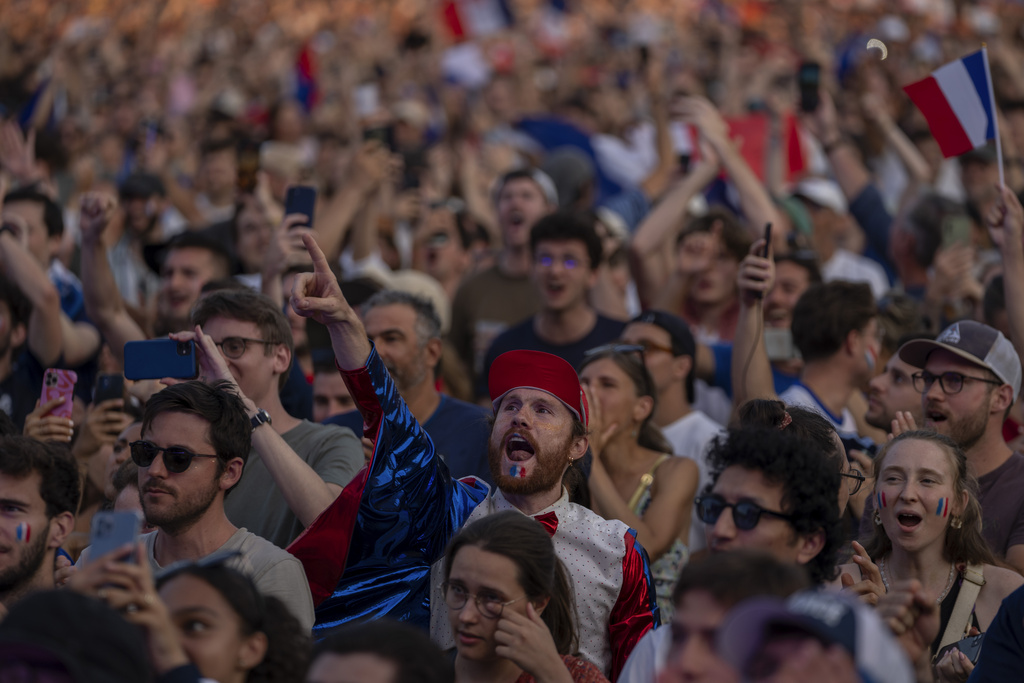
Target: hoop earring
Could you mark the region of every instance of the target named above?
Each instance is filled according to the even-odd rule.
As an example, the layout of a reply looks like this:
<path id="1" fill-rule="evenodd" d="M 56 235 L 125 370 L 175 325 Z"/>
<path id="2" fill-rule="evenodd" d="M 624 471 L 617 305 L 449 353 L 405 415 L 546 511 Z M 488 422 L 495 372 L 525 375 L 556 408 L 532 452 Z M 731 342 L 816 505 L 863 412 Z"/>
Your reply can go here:
<path id="1" fill-rule="evenodd" d="M 879 509 L 875 509 L 874 513 L 873 520 L 876 525 L 880 526 L 882 525 L 882 521 L 880 517 Z"/>
<path id="2" fill-rule="evenodd" d="M 954 516 L 952 519 L 950 524 L 952 528 L 956 529 L 960 529 L 963 525 L 963 521 L 961 517 Z"/>

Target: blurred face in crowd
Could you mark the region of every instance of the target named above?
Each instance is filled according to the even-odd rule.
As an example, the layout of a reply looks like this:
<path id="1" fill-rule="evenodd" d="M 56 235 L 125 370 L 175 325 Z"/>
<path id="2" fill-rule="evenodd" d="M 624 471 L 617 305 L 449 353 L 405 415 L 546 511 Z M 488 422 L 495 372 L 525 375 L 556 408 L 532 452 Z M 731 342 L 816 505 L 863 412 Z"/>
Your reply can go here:
<path id="1" fill-rule="evenodd" d="M 703 270 L 698 273 L 690 294 L 692 301 L 699 305 L 719 305 L 736 296 L 737 292 L 736 278 L 737 279 L 739 263 L 726 249 L 720 238 L 713 236 L 712 256 Z M 679 246 L 679 255 L 688 257 L 697 243 L 693 239 L 698 235 L 692 234 L 683 239 Z"/>
<path id="2" fill-rule="evenodd" d="M 778 329 L 787 329 L 791 327 L 793 311 L 799 298 L 810 286 L 810 275 L 807 269 L 792 261 L 783 261 L 776 264 L 776 280 L 774 286 L 766 296 L 764 303 L 764 314 L 765 326 Z"/>
<path id="3" fill-rule="evenodd" d="M 638 344 L 644 346 L 643 359 L 646 367 L 659 393 L 670 387 L 674 387 L 686 377 L 692 364 L 692 357 L 675 357 L 672 352 L 672 337 L 666 330 L 655 324 L 640 322 L 631 322 L 626 327 L 621 336 L 623 342 L 630 344 Z"/>
<path id="4" fill-rule="evenodd" d="M 262 632 L 246 635 L 242 620 L 222 594 L 205 581 L 195 576 L 182 574 L 167 581 L 159 590 L 160 599 L 166 604 L 172 622 L 176 627 L 186 654 L 199 671 L 202 677 L 224 683 L 244 683 L 250 670 L 262 661 L 267 649 L 267 638 Z"/>
<path id="5" fill-rule="evenodd" d="M 204 182 L 203 187 L 208 195 L 220 196 L 233 194 L 237 179 L 237 155 L 233 148 L 209 152 L 202 161 L 201 174 Z"/>
<path id="6" fill-rule="evenodd" d="M 968 378 L 996 379 L 992 373 L 948 351 L 938 349 L 929 354 L 924 370 L 938 377 L 951 371 L 965 376 L 961 392 L 946 395 L 937 379 L 921 396 L 924 426 L 949 437 L 963 449 L 967 451 L 980 441 L 988 428 L 993 411 L 1001 415 L 1007 406 L 1002 400 L 1003 388 L 991 383 Z M 1007 395 L 1013 390 L 1006 390 Z"/>
<path id="7" fill-rule="evenodd" d="M 544 309 L 551 311 L 564 311 L 586 303 L 587 294 L 596 282 L 596 274 L 591 265 L 586 246 L 581 240 L 553 240 L 538 242 L 534 255 L 534 279 L 540 291 Z"/>
<path id="8" fill-rule="evenodd" d="M 273 226 L 261 202 L 253 196 L 249 195 L 244 198 L 236 219 L 236 227 L 235 250 L 245 273 L 257 273 L 261 270 L 268 246 L 273 233 Z"/>
<path id="9" fill-rule="evenodd" d="M 878 509 L 886 535 L 894 544 L 908 551 L 918 551 L 929 546 L 944 546 L 946 531 L 953 517 L 962 511 L 967 501 L 967 492 L 958 501 L 954 488 L 954 473 L 950 456 L 939 444 L 915 439 L 896 443 L 887 452 L 879 467 L 876 489 L 885 504 Z"/>
<path id="10" fill-rule="evenodd" d="M 536 221 L 553 210 L 552 206 L 548 204 L 541 189 L 531 178 L 516 178 L 505 183 L 498 197 L 497 208 L 498 218 L 506 247 L 523 248 L 529 245 L 530 230 Z"/>
<path id="11" fill-rule="evenodd" d="M 588 442 L 585 437 L 573 437 L 573 414 L 553 395 L 542 390 L 519 387 L 508 392 L 502 399 L 496 412 L 489 445 L 489 464 L 495 484 L 506 494 L 530 495 L 550 491 L 560 487 L 562 476 L 571 459 L 576 460 L 584 455 Z"/>
<path id="12" fill-rule="evenodd" d="M 313 398 L 313 421 L 318 423 L 330 417 L 356 409 L 355 402 L 339 372 L 335 368 L 327 371 L 315 372 L 312 386 Z"/>
<path id="13" fill-rule="evenodd" d="M 888 361 L 883 372 L 870 380 L 868 395 L 868 409 L 865 415 L 865 421 L 876 428 L 891 431 L 891 424 L 897 411 L 910 411 L 918 425 L 923 425 L 921 394 L 914 389 L 912 375 L 919 370 L 901 360 L 898 355 L 892 355 Z"/>
<path id="14" fill-rule="evenodd" d="M 311 665 L 305 683 L 395 683 L 399 672 L 398 665 L 394 662 L 369 652 L 352 652 L 344 654 L 325 652 L 317 657 Z"/>
<path id="15" fill-rule="evenodd" d="M 671 645 L 666 660 L 665 667 L 657 679 L 657 683 L 739 683 L 739 675 L 729 664 L 719 657 L 716 651 L 716 640 L 719 628 L 723 625 L 729 610 L 718 602 L 709 592 L 702 590 L 691 590 L 684 594 L 676 606 L 671 624 Z"/>
<path id="16" fill-rule="evenodd" d="M 217 316 L 209 319 L 203 326 L 203 332 L 219 345 L 229 338 L 240 338 L 245 340 L 243 353 L 237 358 L 230 358 L 224 352 L 222 347 L 218 346 L 231 373 L 245 396 L 250 398 L 258 404 L 266 403 L 268 397 L 279 390 L 279 377 L 290 370 L 291 358 L 286 344 L 265 344 L 255 340 L 263 340 L 267 338 L 256 323 Z"/>
<path id="17" fill-rule="evenodd" d="M 139 467 L 139 486 L 146 523 L 172 534 L 190 527 L 202 519 L 220 493 L 236 482 L 241 470 L 241 459 L 236 459 L 237 467 L 220 472 L 218 458 L 195 457 L 186 471 L 179 473 L 169 472 L 164 463 L 162 451 L 148 467 Z M 178 446 L 197 454 L 216 454 L 209 438 L 210 422 L 194 414 L 167 412 L 156 416 L 142 438 L 162 448 Z"/>
<path id="18" fill-rule="evenodd" d="M 421 340 L 417 332 L 417 315 L 414 309 L 404 304 L 391 304 L 370 309 L 364 316 L 364 323 L 368 337 L 374 342 L 378 353 L 394 379 L 400 392 L 419 387 L 423 382 L 433 382 L 433 370 L 440 357 L 440 339 Z"/>
<path id="19" fill-rule="evenodd" d="M 734 519 L 735 509 L 726 507 L 721 513 L 717 522 L 706 524 L 705 531 L 710 552 L 723 552 L 743 548 L 765 551 L 783 563 L 804 564 L 811 560 L 821 550 L 815 539 L 798 536 L 787 520 L 768 514 L 762 513 L 753 529 L 740 529 Z M 761 471 L 748 469 L 738 466 L 732 466 L 725 469 L 719 476 L 712 489 L 712 494 L 719 496 L 728 504 L 752 502 L 764 510 L 780 513 L 786 513 L 782 506 L 783 486 L 768 481 Z"/>
<path id="20" fill-rule="evenodd" d="M 122 206 L 124 211 L 126 228 L 134 235 L 138 237 L 146 236 L 156 225 L 162 199 L 157 194 L 150 197 L 127 197 L 122 199 Z"/>
<path id="21" fill-rule="evenodd" d="M 470 255 L 463 246 L 456 223 L 456 216 L 450 209 L 439 207 L 428 211 L 423 220 L 417 234 L 416 260 L 418 268 L 443 284 L 454 278 L 458 278 L 466 271 L 470 264 Z"/>
<path id="22" fill-rule="evenodd" d="M 161 269 L 161 283 L 158 299 L 158 314 L 165 319 L 179 321 L 186 321 L 181 329 L 185 329 L 191 307 L 199 297 L 203 286 L 209 282 L 226 275 L 218 258 L 207 249 L 196 247 L 173 248 L 168 252 Z"/>
<path id="23" fill-rule="evenodd" d="M 24 235 L 25 243 L 28 250 L 36 260 L 44 269 L 48 267 L 53 256 L 60 242 L 60 237 L 49 238 L 44 220 L 44 207 L 39 203 L 32 201 L 15 201 L 4 204 L 2 210 L 3 220 L 10 223 Z"/>
<path id="24" fill-rule="evenodd" d="M 113 478 L 119 467 L 130 458 L 129 443 L 141 439 L 141 422 L 133 422 L 120 433 L 112 446 L 104 446 L 93 460 L 102 461 L 103 467 L 102 480 L 104 484 L 104 495 L 108 500 L 114 497 L 116 492 L 113 487 Z M 107 454 L 105 458 L 100 458 L 106 450 Z"/>
<path id="25" fill-rule="evenodd" d="M 504 555 L 483 550 L 477 546 L 467 545 L 458 550 L 453 559 L 447 582 L 446 602 L 455 594 L 466 603 L 459 609 L 448 606 L 448 617 L 459 658 L 480 662 L 500 660 L 495 648 L 500 644 L 495 636 L 502 618 L 513 612 L 526 617 L 528 601 L 519 580 L 519 572 L 513 560 Z M 488 606 L 483 609 L 500 610 L 500 617 L 494 618 L 483 612 L 476 600 Z M 542 613 L 547 601 L 535 605 L 538 616 Z M 500 603 L 515 601 L 505 606 Z"/>
<path id="26" fill-rule="evenodd" d="M 628 434 L 637 428 L 650 413 L 654 403 L 650 396 L 638 396 L 634 382 L 612 358 L 603 358 L 587 364 L 580 372 L 580 383 L 589 389 L 599 405 L 606 424 L 619 425 L 611 439 L 623 433 Z"/>

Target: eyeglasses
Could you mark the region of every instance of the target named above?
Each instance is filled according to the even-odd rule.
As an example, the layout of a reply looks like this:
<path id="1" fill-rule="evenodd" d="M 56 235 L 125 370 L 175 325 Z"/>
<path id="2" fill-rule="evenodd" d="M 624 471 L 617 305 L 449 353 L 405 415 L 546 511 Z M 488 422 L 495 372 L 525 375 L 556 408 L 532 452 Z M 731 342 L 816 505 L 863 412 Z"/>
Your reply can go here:
<path id="1" fill-rule="evenodd" d="M 920 393 L 924 393 L 930 390 L 937 379 L 944 394 L 950 395 L 959 393 L 963 388 L 965 380 L 972 380 L 1001 386 L 1003 382 L 989 379 L 964 375 L 956 372 L 947 372 L 937 376 L 925 370 L 912 375 L 914 389 Z"/>
<path id="2" fill-rule="evenodd" d="M 131 458 L 140 468 L 147 468 L 151 466 L 157 456 L 162 453 L 164 465 L 169 472 L 176 473 L 182 473 L 189 469 L 193 459 L 197 457 L 216 458 L 220 456 L 207 454 L 197 454 L 181 447 L 162 448 L 148 441 L 135 441 L 130 444 Z"/>
<path id="3" fill-rule="evenodd" d="M 581 261 L 573 257 L 556 257 L 545 255 L 536 257 L 535 261 L 538 265 L 544 268 L 550 268 L 554 266 L 556 262 L 560 263 L 566 270 L 572 270 L 581 265 Z"/>
<path id="4" fill-rule="evenodd" d="M 504 607 L 525 598 L 525 595 L 510 601 L 502 601 L 498 595 L 482 595 L 470 593 L 462 586 L 445 582 L 443 586 L 445 594 L 445 601 L 448 607 L 453 610 L 462 610 L 471 596 L 479 613 L 489 619 L 500 619 Z"/>
<path id="5" fill-rule="evenodd" d="M 220 347 L 224 356 L 230 359 L 237 359 L 244 355 L 247 348 L 247 343 L 258 343 L 268 345 L 276 343 L 265 340 L 240 337 L 228 337 L 219 342 L 215 342 L 216 346 Z"/>
<path id="6" fill-rule="evenodd" d="M 609 353 L 632 354 L 643 354 L 645 351 L 645 346 L 640 343 L 635 344 L 617 343 L 603 345 L 589 349 L 584 352 L 584 358 L 589 358 L 595 356 Z"/>
<path id="7" fill-rule="evenodd" d="M 695 501 L 698 518 L 706 524 L 711 525 L 716 524 L 724 509 L 732 508 L 733 523 L 739 530 L 751 530 L 757 526 L 763 514 L 792 522 L 793 516 L 765 509 L 752 501 L 741 501 L 734 504 L 728 503 L 720 496 L 713 494 L 699 497 Z"/>
<path id="8" fill-rule="evenodd" d="M 855 495 L 861 488 L 866 478 L 863 474 L 856 470 L 852 470 L 847 473 L 840 473 L 842 477 L 849 479 L 847 483 L 848 487 L 848 491 L 850 495 Z"/>

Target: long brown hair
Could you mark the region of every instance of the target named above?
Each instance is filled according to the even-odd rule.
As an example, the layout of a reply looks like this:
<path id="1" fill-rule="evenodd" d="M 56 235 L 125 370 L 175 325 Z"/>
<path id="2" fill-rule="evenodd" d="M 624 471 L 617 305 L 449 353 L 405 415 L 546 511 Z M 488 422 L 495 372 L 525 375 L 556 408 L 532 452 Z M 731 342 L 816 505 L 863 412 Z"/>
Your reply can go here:
<path id="1" fill-rule="evenodd" d="M 652 402 L 651 411 L 638 427 L 637 443 L 647 449 L 663 453 L 673 453 L 673 448 L 659 428 L 651 422 L 657 408 L 657 393 L 654 383 L 643 362 L 642 357 L 634 353 L 627 353 L 609 348 L 585 357 L 579 369 L 580 374 L 589 365 L 598 360 L 609 359 L 627 376 L 633 385 L 637 397 L 649 397 Z"/>
<path id="2" fill-rule="evenodd" d="M 532 602 L 548 598 L 549 602 L 541 615 L 551 634 L 560 655 L 572 655 L 578 651 L 577 619 L 574 592 L 568 572 L 556 554 L 549 534 L 539 522 L 516 511 L 508 510 L 489 515 L 466 526 L 453 538 L 447 549 L 444 562 L 445 581 L 449 578 L 454 559 L 459 550 L 467 546 L 474 546 L 484 551 L 504 556 L 516 565 L 518 583 Z"/>
<path id="3" fill-rule="evenodd" d="M 966 453 L 948 437 L 931 431 L 917 430 L 903 433 L 887 443 L 874 458 L 873 466 L 875 481 L 874 491 L 877 492 L 877 479 L 882 470 L 885 459 L 895 445 L 907 441 L 924 441 L 937 446 L 947 458 L 953 477 L 953 496 L 950 504 L 956 508 L 966 491 L 967 503 L 958 515 L 951 514 L 946 528 L 944 555 L 946 559 L 959 564 L 995 564 L 996 560 L 981 533 L 981 506 L 977 498 L 978 482 L 967 470 Z M 873 524 L 871 536 L 862 543 L 869 556 L 876 560 L 890 553 L 892 549 L 892 543 L 881 524 Z M 962 522 L 960 528 L 955 528 L 950 524 L 957 515 Z"/>

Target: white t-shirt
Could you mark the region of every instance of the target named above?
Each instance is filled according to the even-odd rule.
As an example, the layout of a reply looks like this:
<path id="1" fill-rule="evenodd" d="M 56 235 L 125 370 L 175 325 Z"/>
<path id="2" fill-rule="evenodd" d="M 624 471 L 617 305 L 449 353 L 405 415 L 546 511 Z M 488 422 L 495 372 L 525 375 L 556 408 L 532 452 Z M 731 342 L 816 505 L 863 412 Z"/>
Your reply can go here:
<path id="1" fill-rule="evenodd" d="M 699 410 L 694 410 L 661 430 L 672 446 L 675 455 L 690 458 L 698 465 L 700 478 L 697 495 L 712 481 L 707 459 L 708 451 L 714 438 L 723 432 L 722 426 Z M 691 554 L 706 547 L 705 525 L 692 513 L 688 545 Z"/>

